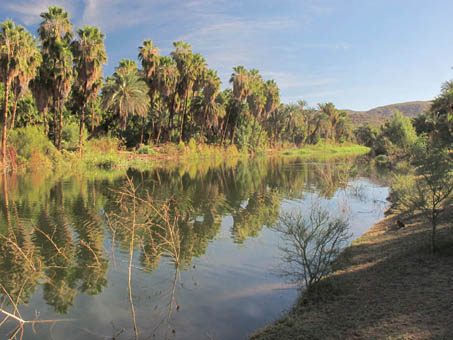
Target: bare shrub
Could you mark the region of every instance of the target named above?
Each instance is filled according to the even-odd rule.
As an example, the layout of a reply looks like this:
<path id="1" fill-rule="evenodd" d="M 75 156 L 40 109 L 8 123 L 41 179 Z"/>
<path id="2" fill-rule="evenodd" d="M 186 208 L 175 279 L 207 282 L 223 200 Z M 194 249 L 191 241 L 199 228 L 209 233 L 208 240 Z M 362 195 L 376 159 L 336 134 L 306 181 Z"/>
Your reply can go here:
<path id="1" fill-rule="evenodd" d="M 310 208 L 307 216 L 304 216 L 301 211 L 283 214 L 274 229 L 280 233 L 284 242 L 284 246 L 280 247 L 283 253 L 283 259 L 284 265 L 281 270 L 283 275 L 287 276 L 294 282 L 305 287 L 310 288 L 313 284 L 317 283 L 324 277 L 332 272 L 332 264 L 334 260 L 345 246 L 350 238 L 349 225 L 346 218 L 338 217 L 332 217 L 327 210 L 323 208 L 318 204 L 313 204 Z"/>

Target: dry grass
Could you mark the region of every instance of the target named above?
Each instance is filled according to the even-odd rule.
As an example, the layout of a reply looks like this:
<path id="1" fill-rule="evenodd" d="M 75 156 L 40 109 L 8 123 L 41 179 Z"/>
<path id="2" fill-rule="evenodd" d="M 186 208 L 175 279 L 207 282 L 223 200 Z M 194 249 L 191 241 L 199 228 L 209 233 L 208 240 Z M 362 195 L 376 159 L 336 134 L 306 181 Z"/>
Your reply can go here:
<path id="1" fill-rule="evenodd" d="M 453 339 L 453 231 L 444 224 L 439 229 L 440 253 L 431 254 L 429 245 L 430 235 L 429 227 L 415 217 L 404 229 L 396 229 L 396 217 L 389 217 L 376 224 L 364 235 L 347 248 L 337 262 L 339 268 L 332 276 L 321 282 L 318 295 L 308 292 L 303 293 L 293 310 L 280 320 L 253 335 L 251 339 L 359 339 L 394 340 L 448 340 Z"/>

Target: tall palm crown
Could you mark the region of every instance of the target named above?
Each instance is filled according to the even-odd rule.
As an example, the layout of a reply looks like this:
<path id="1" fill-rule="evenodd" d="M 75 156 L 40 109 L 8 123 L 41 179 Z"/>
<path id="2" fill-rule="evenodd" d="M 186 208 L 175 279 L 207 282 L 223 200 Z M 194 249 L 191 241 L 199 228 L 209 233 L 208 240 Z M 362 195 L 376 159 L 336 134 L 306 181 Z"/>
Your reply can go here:
<path id="1" fill-rule="evenodd" d="M 48 12 L 44 12 L 40 14 L 40 15 L 43 20 L 40 25 L 38 29 L 38 33 L 40 38 L 42 42 L 43 51 L 47 53 L 53 48 L 52 44 L 55 42 L 59 42 L 64 41 L 69 44 L 73 36 L 72 24 L 70 21 L 69 13 L 65 11 L 61 8 L 55 6 L 48 8 Z"/>
<path id="2" fill-rule="evenodd" d="M 105 51 L 104 38 L 104 34 L 96 27 L 86 26 L 82 29 L 78 29 L 77 32 L 79 38 L 72 43 L 73 52 L 75 61 L 75 65 L 77 72 L 76 86 L 91 89 L 98 79 L 102 77 L 102 65 L 107 63 L 107 56 Z"/>
<path id="3" fill-rule="evenodd" d="M 176 66 L 176 64 L 171 58 L 163 55 L 160 59 L 158 68 L 156 70 L 157 88 L 159 93 L 162 97 L 166 98 L 170 97 L 172 93 L 176 91 L 176 87 L 179 77 L 179 72 Z"/>
<path id="4" fill-rule="evenodd" d="M 149 97 L 146 95 L 148 90 L 147 84 L 139 75 L 137 69 L 130 68 L 131 63 L 123 62 L 123 64 L 116 68 L 116 72 L 112 76 L 107 78 L 106 83 L 103 89 L 103 107 L 106 109 L 110 109 L 120 117 L 120 128 L 125 131 L 128 115 L 136 114 L 143 117 L 147 115 L 149 108 Z"/>
<path id="5" fill-rule="evenodd" d="M 157 46 L 153 45 L 152 39 L 143 41 L 143 45 L 139 47 L 139 52 L 138 57 L 141 62 L 144 76 L 144 78 L 149 88 L 148 94 L 152 102 L 155 95 L 159 88 L 157 73 L 158 68 L 160 64 L 160 60 L 159 51 Z"/>
<path id="6" fill-rule="evenodd" d="M 43 20 L 38 29 L 38 33 L 42 42 L 43 64 L 45 69 L 44 76 L 50 80 L 53 86 L 53 96 L 58 99 L 65 98 L 69 93 L 73 77 L 73 59 L 72 52 L 70 48 L 70 42 L 73 36 L 72 25 L 69 20 L 69 13 L 58 7 L 49 7 L 48 12 L 44 12 L 40 15 Z"/>
<path id="7" fill-rule="evenodd" d="M 250 110 L 253 116 L 257 119 L 261 118 L 262 113 L 266 102 L 266 96 L 264 90 L 264 85 L 263 80 L 257 69 L 253 69 L 249 71 L 249 94 L 247 98 L 247 102 Z"/>
<path id="8" fill-rule="evenodd" d="M 145 78 L 149 84 L 150 83 L 153 75 L 160 62 L 160 58 L 159 49 L 153 44 L 152 40 L 143 40 L 143 46 L 139 46 L 139 53 L 138 57 L 141 62 L 144 73 Z"/>
<path id="9" fill-rule="evenodd" d="M 8 20 L 1 24 L 0 41 L 0 78 L 2 82 L 9 86 L 13 80 L 19 73 L 21 64 L 20 55 L 18 54 L 20 46 L 20 35 L 23 30 L 22 26 L 17 26 L 10 20 Z"/>
<path id="10" fill-rule="evenodd" d="M 191 89 L 194 83 L 193 75 L 194 55 L 191 48 L 190 44 L 179 41 L 173 43 L 175 50 L 171 52 L 171 56 L 175 62 L 179 73 L 179 80 L 177 86 L 177 91 L 179 96 L 181 100 L 185 100 L 188 96 Z"/>
<path id="11" fill-rule="evenodd" d="M 280 98 L 279 89 L 277 83 L 273 80 L 269 80 L 265 82 L 264 87 L 264 91 L 266 98 L 265 107 L 265 111 L 266 115 L 268 115 L 275 111 L 278 108 L 280 104 Z"/>
<path id="12" fill-rule="evenodd" d="M 233 94 L 234 98 L 240 101 L 244 100 L 248 97 L 249 89 L 249 73 L 244 66 L 233 67 L 234 72 L 231 76 L 230 81 L 233 85 Z"/>

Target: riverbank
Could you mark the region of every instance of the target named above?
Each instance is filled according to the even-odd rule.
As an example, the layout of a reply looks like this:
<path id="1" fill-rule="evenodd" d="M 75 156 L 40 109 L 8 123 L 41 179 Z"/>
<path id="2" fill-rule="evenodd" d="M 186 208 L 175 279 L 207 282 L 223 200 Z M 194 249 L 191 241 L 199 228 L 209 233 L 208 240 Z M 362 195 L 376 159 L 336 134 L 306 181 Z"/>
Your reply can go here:
<path id="1" fill-rule="evenodd" d="M 453 229 L 447 223 L 452 219 L 451 215 L 439 228 L 438 238 L 441 251 L 436 254 L 431 254 L 429 244 L 430 228 L 422 219 L 415 218 L 407 223 L 405 228 L 400 229 L 396 228 L 396 217 L 391 216 L 375 224 L 370 230 L 350 245 L 336 261 L 336 271 L 329 277 L 321 281 L 317 288 L 317 293 L 303 292 L 291 311 L 273 324 L 255 333 L 250 339 L 317 339 L 418 340 L 442 340 L 453 339 Z"/>
<path id="2" fill-rule="evenodd" d="M 238 150 L 235 145 L 224 146 L 201 144 L 190 142 L 186 145 L 182 143 L 177 144 L 169 143 L 157 146 L 143 145 L 135 150 L 125 150 L 118 139 L 105 137 L 88 141 L 81 152 L 74 147 L 57 151 L 51 142 L 44 136 L 37 140 L 29 137 L 30 133 L 16 139 L 16 143 L 9 146 L 7 168 L 12 169 L 30 169 L 49 168 L 59 169 L 63 168 L 94 169 L 122 169 L 133 168 L 146 170 L 152 168 L 158 163 L 171 161 L 176 162 L 188 162 L 212 160 L 220 161 L 236 158 L 248 158 L 258 154 L 250 154 L 243 150 Z M 362 155 L 369 152 L 369 148 L 359 145 L 350 143 L 344 144 L 334 144 L 320 143 L 315 145 L 307 145 L 301 148 L 279 148 L 263 150 L 259 154 L 305 157 L 337 157 Z"/>

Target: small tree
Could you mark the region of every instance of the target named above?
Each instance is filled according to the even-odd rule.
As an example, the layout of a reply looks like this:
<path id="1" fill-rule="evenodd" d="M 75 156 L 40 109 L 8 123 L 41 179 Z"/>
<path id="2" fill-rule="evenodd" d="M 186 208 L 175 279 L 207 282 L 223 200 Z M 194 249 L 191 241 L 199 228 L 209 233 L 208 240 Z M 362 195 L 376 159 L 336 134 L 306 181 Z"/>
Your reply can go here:
<path id="1" fill-rule="evenodd" d="M 416 145 L 413 149 L 414 157 L 414 165 L 416 166 L 415 175 L 403 176 L 399 176 L 392 185 L 392 190 L 391 195 L 394 199 L 397 210 L 404 213 L 420 211 L 429 222 L 432 230 L 431 237 L 431 248 L 433 252 L 436 250 L 436 231 L 440 215 L 443 213 L 453 198 L 453 162 L 449 154 L 447 149 L 422 139 Z"/>
<path id="2" fill-rule="evenodd" d="M 308 288 L 319 281 L 324 277 L 332 272 L 332 262 L 346 245 L 350 237 L 349 231 L 349 225 L 344 218 L 330 216 L 327 210 L 316 204 L 311 206 L 308 216 L 304 217 L 301 212 L 285 214 L 283 214 L 274 229 L 282 234 L 284 246 L 280 248 L 284 254 L 283 260 L 286 266 L 282 271 L 284 275 L 290 277 L 293 282 L 302 283 Z"/>
<path id="3" fill-rule="evenodd" d="M 432 229 L 431 246 L 433 253 L 436 248 L 435 242 L 437 225 L 439 216 L 451 202 L 453 195 L 453 163 L 451 157 L 446 149 L 438 145 L 434 145 L 430 143 L 422 143 L 416 152 L 415 162 L 417 166 L 416 172 L 419 176 L 419 180 L 416 181 L 417 195 L 414 201 L 416 207 L 420 209 L 426 217 L 430 220 Z"/>

